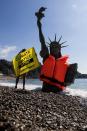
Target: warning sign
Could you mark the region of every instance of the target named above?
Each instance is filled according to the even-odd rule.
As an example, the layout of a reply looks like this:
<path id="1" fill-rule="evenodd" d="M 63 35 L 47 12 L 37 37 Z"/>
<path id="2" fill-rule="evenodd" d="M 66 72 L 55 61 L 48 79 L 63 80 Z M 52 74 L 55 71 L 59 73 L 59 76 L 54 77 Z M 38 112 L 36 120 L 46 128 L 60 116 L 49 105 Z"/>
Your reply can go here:
<path id="1" fill-rule="evenodd" d="M 36 68 L 40 65 L 35 51 L 34 48 L 30 48 L 24 51 L 25 52 L 20 53 L 14 57 L 12 63 L 13 61 L 13 65 L 15 72 L 16 76 L 19 76 L 28 72 Z"/>

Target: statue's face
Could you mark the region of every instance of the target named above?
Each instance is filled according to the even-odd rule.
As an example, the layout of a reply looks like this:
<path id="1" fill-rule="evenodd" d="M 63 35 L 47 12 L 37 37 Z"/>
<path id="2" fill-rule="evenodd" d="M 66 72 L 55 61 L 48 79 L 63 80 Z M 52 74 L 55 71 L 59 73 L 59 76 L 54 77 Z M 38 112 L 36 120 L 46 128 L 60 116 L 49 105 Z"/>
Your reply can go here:
<path id="1" fill-rule="evenodd" d="M 56 58 L 59 58 L 61 53 L 61 45 L 56 42 L 52 42 L 50 45 L 50 54 Z"/>

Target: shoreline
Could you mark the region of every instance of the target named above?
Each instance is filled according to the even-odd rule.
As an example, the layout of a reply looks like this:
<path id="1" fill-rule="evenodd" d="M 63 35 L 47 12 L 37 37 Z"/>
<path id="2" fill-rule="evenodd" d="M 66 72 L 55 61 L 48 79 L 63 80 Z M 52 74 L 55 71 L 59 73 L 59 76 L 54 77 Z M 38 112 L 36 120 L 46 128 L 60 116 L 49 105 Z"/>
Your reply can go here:
<path id="1" fill-rule="evenodd" d="M 48 131 L 53 130 L 58 131 L 56 130 L 65 131 L 85 131 L 87 128 L 87 106 L 86 102 L 87 100 L 85 100 L 79 97 L 73 96 L 68 96 L 64 94 L 49 93 L 45 93 L 41 91 L 31 91 L 27 90 L 17 89 L 6 87 L 4 87 L 0 86 L 0 129 L 10 131 L 8 130 L 16 131 L 20 131 L 18 130 L 25 131 Z M 83 100 L 83 104 L 82 102 Z"/>
<path id="2" fill-rule="evenodd" d="M 87 84 L 87 79 L 86 81 L 84 80 L 80 81 L 82 80 L 78 81 L 76 79 L 75 83 L 70 86 L 67 86 L 64 92 L 65 93 L 67 94 L 65 95 L 69 95 L 81 97 L 85 99 L 87 99 L 87 88 L 86 90 Z M 30 79 L 32 78 L 28 79 L 26 77 L 25 84 L 25 89 L 28 90 L 33 90 L 37 89 L 35 90 L 41 89 L 42 82 L 38 79 L 32 79 L 34 78 Z M 7 87 L 7 86 L 11 88 L 11 87 L 14 88 L 15 86 L 16 78 L 12 77 L 10 77 L 4 76 L 6 77 L 2 77 L 0 80 L 0 86 L 4 86 Z M 18 88 L 18 89 L 22 89 L 23 87 L 23 79 L 19 79 Z"/>
<path id="3" fill-rule="evenodd" d="M 2 75 L 4 76 L 0 76 L 0 80 L 7 80 L 5 79 L 9 80 L 16 79 L 16 77 L 12 76 L 8 76 Z"/>

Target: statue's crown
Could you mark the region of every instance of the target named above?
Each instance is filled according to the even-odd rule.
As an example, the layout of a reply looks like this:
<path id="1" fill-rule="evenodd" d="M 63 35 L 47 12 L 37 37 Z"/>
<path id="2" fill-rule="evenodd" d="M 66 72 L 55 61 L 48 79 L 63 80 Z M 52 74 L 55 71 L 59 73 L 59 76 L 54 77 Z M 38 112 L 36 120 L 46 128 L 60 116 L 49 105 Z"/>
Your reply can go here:
<path id="1" fill-rule="evenodd" d="M 67 42 L 68 41 L 61 42 L 63 43 L 60 42 L 62 38 L 62 35 L 57 42 L 56 38 L 56 34 L 55 33 L 55 37 L 54 41 L 50 41 L 52 40 L 49 38 L 50 43 L 47 42 L 48 46 L 49 47 L 56 46 L 60 48 L 60 49 L 68 46 L 68 45 L 63 46 L 63 44 Z"/>

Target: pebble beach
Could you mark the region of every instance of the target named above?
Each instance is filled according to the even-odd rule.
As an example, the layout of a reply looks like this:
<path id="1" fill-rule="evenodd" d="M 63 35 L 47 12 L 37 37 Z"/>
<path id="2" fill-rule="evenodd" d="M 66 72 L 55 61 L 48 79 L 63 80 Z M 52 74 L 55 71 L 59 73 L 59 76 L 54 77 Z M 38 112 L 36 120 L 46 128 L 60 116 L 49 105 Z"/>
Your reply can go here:
<path id="1" fill-rule="evenodd" d="M 63 94 L 55 93 L 49 92 L 51 93 L 46 93 L 39 90 L 40 91 L 31 91 L 19 89 L 17 89 L 6 87 L 2 87 L 1 85 L 0 90 L 0 131 L 87 131 L 87 100 L 76 96 L 70 96 Z"/>

